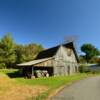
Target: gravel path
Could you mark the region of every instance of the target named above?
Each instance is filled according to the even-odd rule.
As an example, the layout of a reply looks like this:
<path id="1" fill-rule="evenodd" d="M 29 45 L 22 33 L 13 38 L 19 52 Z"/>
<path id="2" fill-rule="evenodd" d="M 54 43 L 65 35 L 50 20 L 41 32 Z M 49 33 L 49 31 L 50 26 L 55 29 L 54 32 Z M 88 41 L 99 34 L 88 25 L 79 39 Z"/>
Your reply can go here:
<path id="1" fill-rule="evenodd" d="M 94 76 L 96 77 L 91 77 L 80 81 L 75 83 L 75 84 L 72 85 L 68 87 L 66 87 L 55 96 L 52 98 L 50 99 L 53 100 L 100 100 L 100 76 Z"/>

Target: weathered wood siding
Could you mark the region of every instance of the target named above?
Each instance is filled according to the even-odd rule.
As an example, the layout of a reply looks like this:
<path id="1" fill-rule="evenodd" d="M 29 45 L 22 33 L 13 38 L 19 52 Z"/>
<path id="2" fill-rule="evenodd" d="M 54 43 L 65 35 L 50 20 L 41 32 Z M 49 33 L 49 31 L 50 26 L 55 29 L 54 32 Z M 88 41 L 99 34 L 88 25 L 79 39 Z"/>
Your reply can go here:
<path id="1" fill-rule="evenodd" d="M 73 50 L 72 49 L 63 47 L 62 45 L 58 50 L 55 56 L 55 59 L 53 65 L 54 63 L 54 75 L 66 75 L 71 74 L 75 72 L 76 72 L 77 68 L 78 70 L 78 66 Z M 72 55 L 68 55 L 68 50 L 70 50 L 71 54 Z"/>
<path id="2" fill-rule="evenodd" d="M 35 65 L 33 66 L 44 67 L 53 67 L 53 60 L 55 59 L 52 59 L 45 61 Z"/>
<path id="3" fill-rule="evenodd" d="M 40 67 L 53 67 L 53 73 L 55 76 L 58 75 L 67 75 L 75 73 L 78 69 L 78 65 L 75 55 L 73 51 L 74 50 L 70 48 L 66 48 L 62 46 L 60 46 L 60 47 L 56 53 L 54 57 L 54 58 L 48 60 L 35 65 L 33 66 L 37 67 L 35 66 Z"/>

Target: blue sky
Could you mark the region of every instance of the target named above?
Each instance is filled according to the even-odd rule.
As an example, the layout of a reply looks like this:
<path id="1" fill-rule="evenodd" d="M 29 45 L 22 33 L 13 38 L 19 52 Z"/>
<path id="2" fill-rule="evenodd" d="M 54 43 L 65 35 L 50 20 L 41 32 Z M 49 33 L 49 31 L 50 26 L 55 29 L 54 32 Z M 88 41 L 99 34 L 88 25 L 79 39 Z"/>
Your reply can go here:
<path id="1" fill-rule="evenodd" d="M 100 4 L 100 0 L 0 0 L 0 37 L 2 37 L 5 33 L 10 32 L 11 32 L 15 41 L 20 44 L 34 43 L 38 43 L 43 45 L 46 48 L 54 46 L 62 42 L 63 42 L 64 37 L 68 35 L 76 35 L 79 37 L 77 42 L 78 48 L 84 43 L 91 43 L 93 44 L 100 49 Z"/>

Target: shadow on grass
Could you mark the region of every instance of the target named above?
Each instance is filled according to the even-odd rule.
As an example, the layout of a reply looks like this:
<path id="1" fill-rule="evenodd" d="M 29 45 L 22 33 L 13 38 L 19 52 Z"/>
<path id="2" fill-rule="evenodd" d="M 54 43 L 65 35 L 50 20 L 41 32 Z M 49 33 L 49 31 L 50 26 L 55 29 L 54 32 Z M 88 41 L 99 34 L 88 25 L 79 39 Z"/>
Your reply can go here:
<path id="1" fill-rule="evenodd" d="M 14 78 L 23 77 L 23 76 L 19 71 L 15 71 L 15 72 L 6 73 L 10 78 Z"/>

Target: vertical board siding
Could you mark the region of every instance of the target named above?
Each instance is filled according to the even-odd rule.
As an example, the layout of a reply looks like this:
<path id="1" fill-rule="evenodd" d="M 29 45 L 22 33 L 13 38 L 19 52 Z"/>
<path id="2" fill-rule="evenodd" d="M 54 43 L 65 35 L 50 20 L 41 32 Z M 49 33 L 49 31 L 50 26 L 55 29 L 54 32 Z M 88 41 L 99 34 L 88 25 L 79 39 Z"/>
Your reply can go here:
<path id="1" fill-rule="evenodd" d="M 67 75 L 72 74 L 76 72 L 75 69 L 75 67 L 78 67 L 77 61 L 75 57 L 75 55 L 72 49 L 63 47 L 62 45 L 58 50 L 55 56 L 54 67 L 54 75 Z M 67 54 L 69 49 L 70 49 L 71 53 L 71 55 L 69 55 Z"/>
<path id="2" fill-rule="evenodd" d="M 53 59 L 52 59 L 45 61 L 38 64 L 33 65 L 36 66 L 44 67 L 42 66 L 47 67 L 51 66 L 49 67 L 53 66 Z"/>
<path id="3" fill-rule="evenodd" d="M 54 57 L 55 58 L 51 59 L 48 60 L 35 65 L 35 66 L 42 67 L 53 67 L 53 75 L 57 76 L 62 75 L 70 75 L 76 72 L 76 69 L 78 69 L 78 65 L 75 55 L 73 51 L 73 49 L 64 47 L 62 46 L 60 46 L 58 50 L 54 56 Z M 70 55 L 68 54 L 69 50 L 71 54 Z"/>

